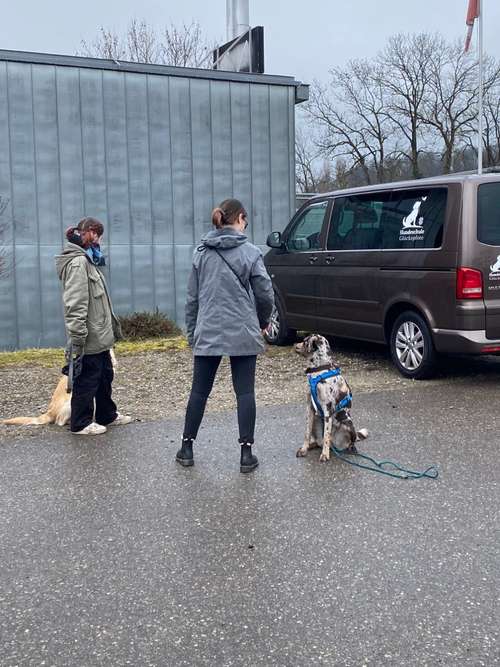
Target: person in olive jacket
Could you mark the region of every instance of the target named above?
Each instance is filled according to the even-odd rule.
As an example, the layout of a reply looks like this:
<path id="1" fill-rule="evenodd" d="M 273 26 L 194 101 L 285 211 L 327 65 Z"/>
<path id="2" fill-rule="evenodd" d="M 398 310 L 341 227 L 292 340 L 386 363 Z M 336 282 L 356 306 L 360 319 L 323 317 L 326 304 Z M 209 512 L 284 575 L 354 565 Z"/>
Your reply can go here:
<path id="1" fill-rule="evenodd" d="M 264 265 L 261 250 L 249 242 L 244 232 L 247 227 L 247 214 L 241 202 L 235 199 L 227 199 L 214 209 L 211 219 L 215 229 L 208 232 L 195 252 L 187 290 L 186 313 L 187 338 L 194 355 L 194 370 L 192 387 L 187 407 L 181 450 L 177 451 L 176 460 L 183 466 L 194 465 L 193 446 L 222 356 L 230 356 L 233 385 L 237 400 L 240 452 L 240 471 L 246 473 L 257 467 L 258 461 L 251 449 L 253 443 L 256 414 L 255 393 L 255 375 L 257 355 L 264 351 L 263 332 L 269 324 L 274 302 L 274 293 L 271 281 Z"/>
<path id="2" fill-rule="evenodd" d="M 99 267 L 105 264 L 100 248 L 100 243 L 104 230 L 102 223 L 94 218 L 86 217 L 77 226 L 69 228 L 66 233 L 67 242 L 61 255 L 56 256 L 57 273 L 62 282 L 65 325 L 68 337 L 67 358 L 75 369 L 72 388 L 70 430 L 74 433 L 85 435 L 95 435 L 106 432 L 106 425 L 131 423 L 132 418 L 118 413 L 112 397 L 113 366 L 110 351 L 115 343 L 121 336 L 120 324 L 114 313 L 104 277 Z"/>

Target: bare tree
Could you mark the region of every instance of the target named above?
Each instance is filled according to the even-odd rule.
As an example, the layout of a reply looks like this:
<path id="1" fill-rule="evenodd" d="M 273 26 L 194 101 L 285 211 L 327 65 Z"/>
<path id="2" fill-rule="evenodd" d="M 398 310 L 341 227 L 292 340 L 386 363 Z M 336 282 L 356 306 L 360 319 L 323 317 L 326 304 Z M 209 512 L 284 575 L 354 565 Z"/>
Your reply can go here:
<path id="1" fill-rule="evenodd" d="M 333 68 L 328 86 L 315 82 L 311 88 L 311 98 L 306 108 L 309 118 L 317 129 L 315 165 L 323 156 L 337 167 L 336 182 L 351 185 L 448 173 L 458 168 L 467 169 L 471 167 L 477 131 L 478 63 L 472 55 L 464 54 L 462 41 L 450 45 L 440 36 L 422 33 L 415 35 L 395 35 L 373 61 L 362 60 L 351 61 L 344 67 Z M 483 137 L 485 164 L 497 164 L 500 160 L 500 66 L 493 58 L 486 58 L 484 88 L 484 130 Z M 298 152 L 299 168 L 305 170 L 304 157 Z"/>
<path id="2" fill-rule="evenodd" d="M 375 172 L 375 179 L 380 182 L 385 180 L 385 162 L 388 156 L 395 148 L 393 140 L 395 133 L 394 123 L 386 114 L 386 102 L 380 69 L 377 65 L 366 61 L 350 61 L 346 68 L 335 68 L 331 70 L 331 80 L 328 88 L 315 81 L 307 108 L 310 118 L 318 123 L 321 133 L 318 144 L 324 155 L 334 160 L 344 157 L 350 170 L 359 168 L 363 172 L 366 184 L 373 181 L 372 165 Z"/>
<path id="3" fill-rule="evenodd" d="M 126 42 L 116 33 L 101 26 L 96 37 L 90 42 L 82 40 L 80 49 L 76 55 L 87 57 L 93 57 L 113 60 L 117 61 L 124 60 L 128 60 L 127 47 Z"/>
<path id="4" fill-rule="evenodd" d="M 184 24 L 180 29 L 172 24 L 164 28 L 162 41 L 163 49 L 163 60 L 164 64 L 187 67 L 199 67 L 203 65 L 208 68 L 211 64 L 211 60 L 206 58 L 216 46 L 213 44 L 209 44 L 203 36 L 199 23 L 193 22 L 189 25 Z"/>
<path id="5" fill-rule="evenodd" d="M 386 113 L 397 128 L 406 146 L 401 149 L 400 155 L 407 159 L 411 166 L 411 174 L 415 179 L 421 176 L 419 165 L 420 142 L 423 138 L 424 123 L 422 110 L 426 98 L 430 91 L 431 75 L 430 65 L 434 54 L 445 51 L 446 45 L 441 36 L 422 33 L 415 35 L 398 34 L 389 39 L 388 43 L 382 52 L 378 55 L 377 60 L 381 72 L 383 86 L 387 96 Z"/>
<path id="6" fill-rule="evenodd" d="M 163 62 L 163 52 L 164 46 L 159 41 L 156 33 L 153 28 L 147 25 L 145 21 L 139 21 L 135 19 L 130 22 L 127 34 L 127 51 L 132 62 L 153 63 Z"/>
<path id="7" fill-rule="evenodd" d="M 188 67 L 208 67 L 210 63 L 209 56 L 213 47 L 204 37 L 199 23 L 195 22 L 178 27 L 172 24 L 164 27 L 159 33 L 143 20 L 132 19 L 124 36 L 101 26 L 96 38 L 90 42 L 82 40 L 79 55 L 111 59 L 117 61 L 125 61 Z"/>
<path id="8" fill-rule="evenodd" d="M 498 77 L 495 82 L 486 93 L 484 97 L 483 116 L 484 120 L 483 139 L 484 144 L 485 166 L 496 166 L 500 165 L 500 77 Z"/>
<path id="9" fill-rule="evenodd" d="M 453 170 L 453 156 L 460 145 L 466 143 L 477 115 L 477 61 L 469 54 L 463 52 L 463 43 L 457 42 L 444 50 L 434 53 L 429 64 L 430 70 L 430 80 L 429 93 L 424 103 L 421 118 L 422 122 L 434 130 L 441 140 L 443 145 L 442 154 L 443 173 L 448 173 Z M 486 87 L 490 86 L 492 82 L 486 82 Z"/>
<path id="10" fill-rule="evenodd" d="M 351 174 L 346 162 L 344 159 L 341 158 L 336 161 L 335 170 L 334 189 L 341 189 L 349 187 L 350 183 L 350 178 Z"/>
<path id="11" fill-rule="evenodd" d="M 306 193 L 316 191 L 316 171 L 315 163 L 319 155 L 318 150 L 313 147 L 309 138 L 303 130 L 297 129 L 296 133 L 295 150 L 296 180 L 297 186 L 300 191 Z"/>
<path id="12" fill-rule="evenodd" d="M 484 60 L 484 69 L 483 76 L 484 80 L 483 101 L 483 132 L 482 136 L 483 160 L 484 166 L 494 166 L 500 164 L 500 65 L 493 57 L 486 57 Z M 466 149 L 474 153 L 477 158 L 477 117 L 468 129 L 469 134 Z"/>
<path id="13" fill-rule="evenodd" d="M 295 150 L 296 162 L 296 181 L 298 189 L 304 193 L 323 192 L 332 189 L 333 179 L 331 173 L 331 166 L 325 158 L 321 156 L 321 150 L 316 146 L 311 131 L 304 126 L 297 129 L 296 136 Z"/>

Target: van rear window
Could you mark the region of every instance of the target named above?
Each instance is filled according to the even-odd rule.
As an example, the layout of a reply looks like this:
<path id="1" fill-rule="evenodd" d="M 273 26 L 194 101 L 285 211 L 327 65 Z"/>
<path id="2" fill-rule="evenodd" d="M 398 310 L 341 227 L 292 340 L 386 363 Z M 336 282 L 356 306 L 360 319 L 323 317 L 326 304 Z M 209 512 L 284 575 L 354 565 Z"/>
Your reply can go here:
<path id="1" fill-rule="evenodd" d="M 500 246 L 500 182 L 481 184 L 478 189 L 477 206 L 477 237 L 479 241 L 485 244 L 496 246 Z"/>

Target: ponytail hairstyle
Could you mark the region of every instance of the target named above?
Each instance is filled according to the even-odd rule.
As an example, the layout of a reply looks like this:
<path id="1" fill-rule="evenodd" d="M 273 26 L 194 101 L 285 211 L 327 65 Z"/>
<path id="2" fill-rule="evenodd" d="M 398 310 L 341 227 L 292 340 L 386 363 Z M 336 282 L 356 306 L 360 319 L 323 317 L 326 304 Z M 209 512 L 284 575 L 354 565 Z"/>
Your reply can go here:
<path id="1" fill-rule="evenodd" d="M 218 207 L 214 208 L 212 212 L 212 222 L 216 229 L 221 229 L 224 227 L 233 225 L 238 219 L 240 214 L 246 218 L 247 213 L 241 202 L 236 199 L 227 199 L 220 203 Z"/>
<path id="2" fill-rule="evenodd" d="M 71 226 L 65 231 L 65 236 L 68 242 L 75 244 L 82 247 L 82 239 L 77 227 Z"/>

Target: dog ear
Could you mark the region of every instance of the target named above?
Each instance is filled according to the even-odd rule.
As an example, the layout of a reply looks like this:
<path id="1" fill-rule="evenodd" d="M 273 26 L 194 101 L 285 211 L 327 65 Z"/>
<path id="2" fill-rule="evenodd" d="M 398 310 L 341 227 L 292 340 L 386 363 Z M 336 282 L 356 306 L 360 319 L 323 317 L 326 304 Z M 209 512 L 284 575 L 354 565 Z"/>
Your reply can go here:
<path id="1" fill-rule="evenodd" d="M 316 336 L 311 336 L 310 339 L 309 344 L 309 348 L 312 353 L 318 349 L 318 341 Z"/>

